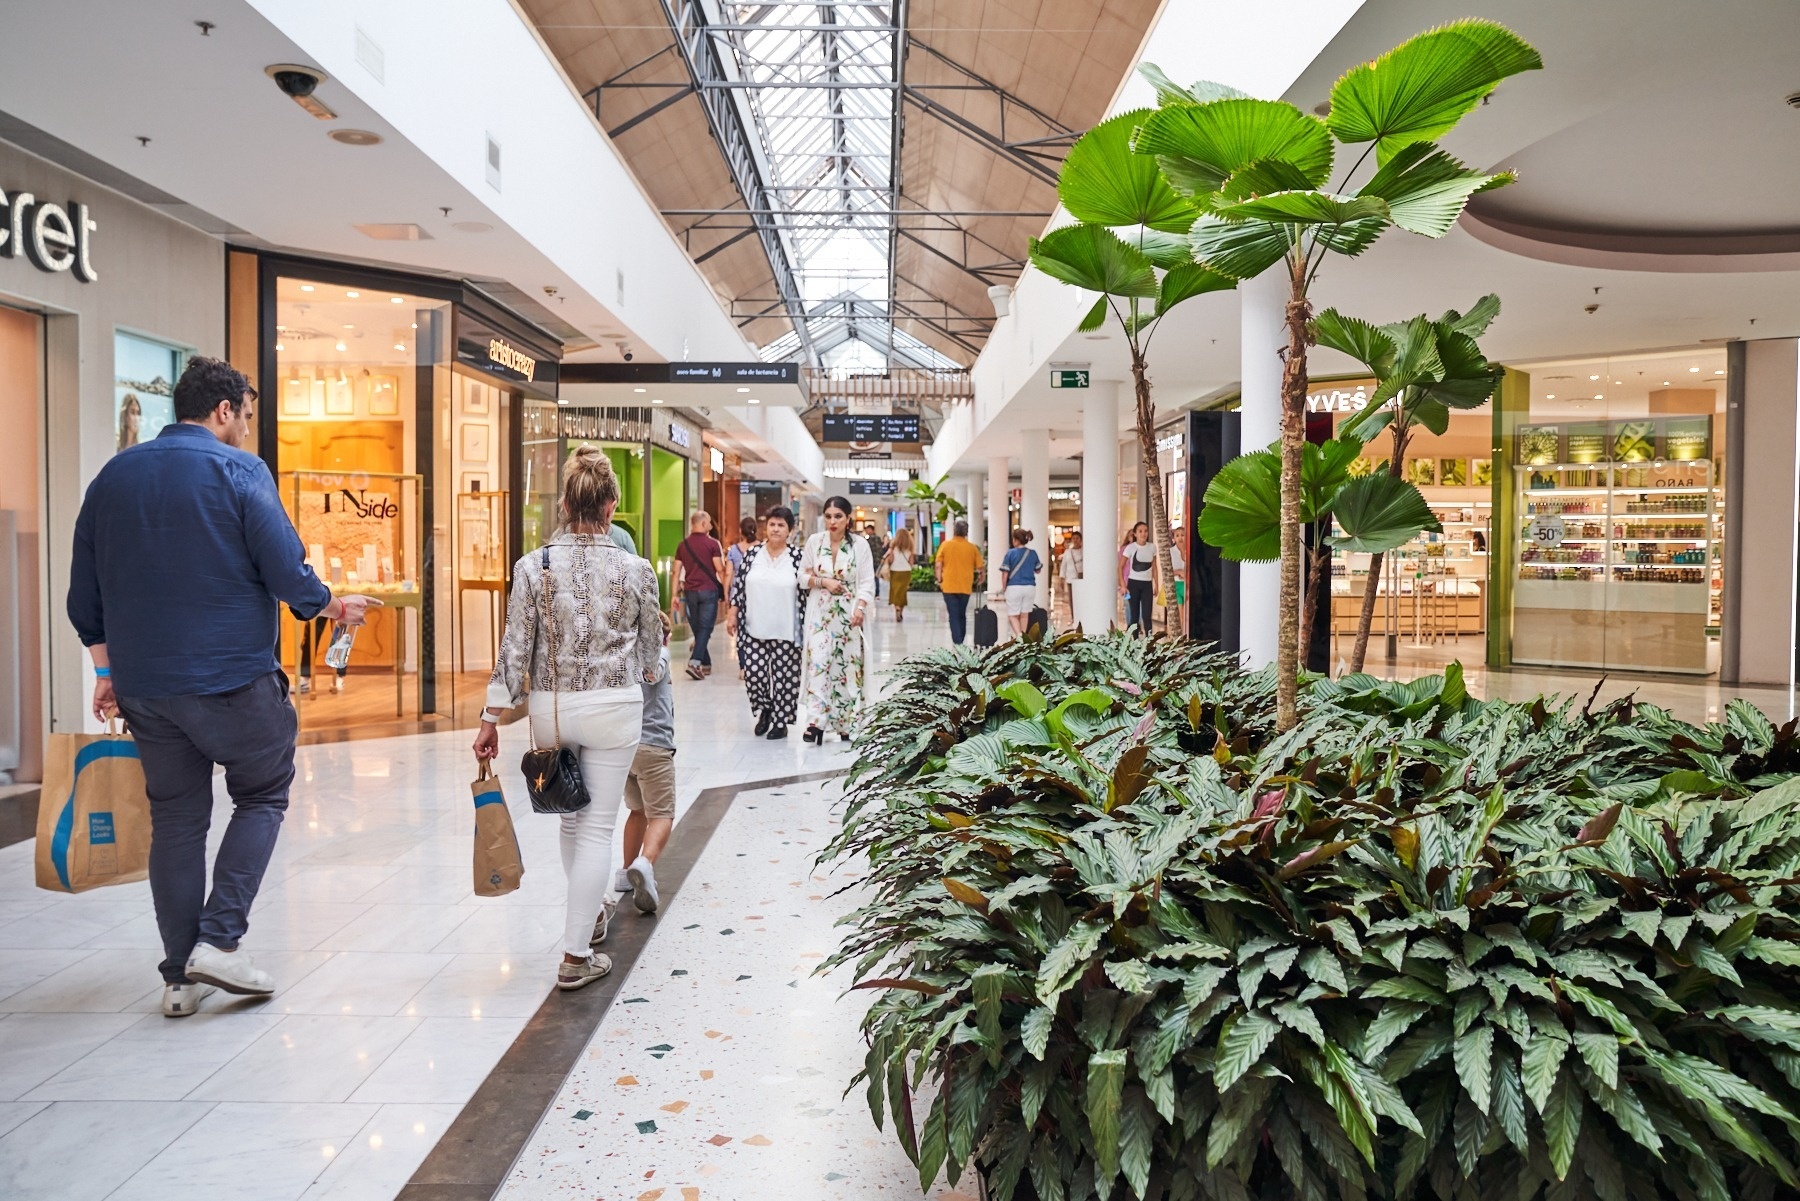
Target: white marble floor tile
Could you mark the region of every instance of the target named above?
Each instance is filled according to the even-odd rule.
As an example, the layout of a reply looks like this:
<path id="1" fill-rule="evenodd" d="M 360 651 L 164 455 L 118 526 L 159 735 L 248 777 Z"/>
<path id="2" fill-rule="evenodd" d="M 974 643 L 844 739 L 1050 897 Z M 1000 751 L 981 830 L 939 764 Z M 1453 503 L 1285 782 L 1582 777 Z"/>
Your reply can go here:
<path id="1" fill-rule="evenodd" d="M 159 1012 L 147 1015 L 26 1095 L 28 1101 L 180 1100 L 279 1023 L 280 1016 L 251 1013 L 220 1014 L 203 1012 L 183 1019 L 167 1019 Z"/>
<path id="2" fill-rule="evenodd" d="M 161 987 L 158 966 L 164 956 L 159 949 L 99 950 L 40 982 L 0 1000 L 0 1011 L 59 1013 L 92 1012 L 120 1012 L 130 1007 L 152 987 Z"/>
<path id="3" fill-rule="evenodd" d="M 29 1013 L 0 1016 L 0 1101 L 16 1100 L 135 1023 L 140 1015 L 117 1013 L 95 1014 L 45 1014 Z"/>
<path id="4" fill-rule="evenodd" d="M 40 911 L 49 904 L 49 894 L 40 893 L 37 898 L 25 897 L 14 900 L 0 900 L 0 924 L 10 923 L 21 917 Z"/>
<path id="5" fill-rule="evenodd" d="M 91 952 L 71 947 L 51 950 L 0 950 L 0 999 L 4 999 L 57 973 L 87 957 Z"/>
<path id="6" fill-rule="evenodd" d="M 173 1198 L 253 1198 L 257 1201 L 290 1201 L 301 1196 L 331 1165 L 336 1156 L 351 1146 L 375 1115 L 375 1107 L 328 1104 L 233 1104 L 218 1104 L 109 1197 L 109 1201 L 169 1201 Z"/>
<path id="7" fill-rule="evenodd" d="M 131 920 L 141 912 L 143 906 L 127 901 L 100 901 L 96 902 L 53 904 L 0 926 L 0 949 L 38 949 L 75 947 Z"/>
<path id="8" fill-rule="evenodd" d="M 461 924 L 471 917 L 471 911 L 454 903 L 433 904 L 370 904 L 365 912 L 316 944 L 318 950 L 369 952 L 405 952 L 426 950 L 449 938 Z"/>
<path id="9" fill-rule="evenodd" d="M 472 871 L 469 863 L 381 869 L 389 874 L 356 898 L 359 902 L 383 905 L 455 905 L 466 899 L 482 900 L 471 895 Z"/>
<path id="10" fill-rule="evenodd" d="M 267 909 L 252 915 L 243 945 L 255 952 L 266 950 L 311 950 L 317 948 L 321 942 L 367 912 L 368 906 L 352 902 L 310 902 L 279 898 Z"/>
<path id="11" fill-rule="evenodd" d="M 448 954 L 339 952 L 294 985 L 281 989 L 269 1002 L 270 1010 L 286 1014 L 391 1016 L 402 1013 L 412 998 L 453 960 Z"/>
<path id="12" fill-rule="evenodd" d="M 77 1105 L 52 1104 L 0 1138 L 0 1196 L 12 1201 L 96 1201 L 116 1195 L 115 1191 L 202 1119 L 211 1106 L 195 1103 L 112 1101 Z"/>
<path id="13" fill-rule="evenodd" d="M 220 1101 L 343 1102 L 417 1027 L 417 1021 L 405 1017 L 289 1015 L 189 1094 L 190 1099 Z"/>
<path id="14" fill-rule="evenodd" d="M 398 869 L 386 865 L 322 867 L 289 863 L 280 875 L 273 868 L 265 877 L 251 913 L 256 914 L 272 903 L 313 903 L 331 901 L 355 901 L 394 875 Z"/>
<path id="15" fill-rule="evenodd" d="M 349 1098 L 354 1103 L 465 1103 L 524 1027 L 523 1017 L 505 1018 L 484 1015 L 480 1018 L 463 1017 L 423 1019 L 415 1030 Z"/>
<path id="16" fill-rule="evenodd" d="M 438 1017 L 526 1018 L 533 1014 L 554 987 L 555 970 L 554 957 L 534 955 L 516 956 L 484 954 L 458 954 L 405 1004 L 407 1016 Z"/>
<path id="17" fill-rule="evenodd" d="M 0 1102 L 0 1135 L 4 1135 L 46 1107 L 48 1102 L 22 1102 Z"/>
<path id="18" fill-rule="evenodd" d="M 565 910 L 560 904 L 555 906 L 499 905 L 479 908 L 449 935 L 433 946 L 431 950 L 458 954 L 506 954 L 547 956 L 560 940 L 565 922 Z"/>
<path id="19" fill-rule="evenodd" d="M 382 1106 L 351 1143 L 333 1157 L 330 1165 L 303 1195 L 303 1201 L 387 1201 L 396 1196 L 462 1108 L 456 1104 L 397 1104 Z"/>

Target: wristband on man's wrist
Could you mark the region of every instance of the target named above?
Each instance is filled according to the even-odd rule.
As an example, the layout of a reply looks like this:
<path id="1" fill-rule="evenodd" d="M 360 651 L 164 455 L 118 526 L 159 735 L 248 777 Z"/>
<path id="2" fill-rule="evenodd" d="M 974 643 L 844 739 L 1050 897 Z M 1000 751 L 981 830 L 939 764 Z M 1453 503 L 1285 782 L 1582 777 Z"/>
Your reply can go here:
<path id="1" fill-rule="evenodd" d="M 107 679 L 111 677 L 110 667 L 98 667 L 94 668 L 97 679 Z"/>

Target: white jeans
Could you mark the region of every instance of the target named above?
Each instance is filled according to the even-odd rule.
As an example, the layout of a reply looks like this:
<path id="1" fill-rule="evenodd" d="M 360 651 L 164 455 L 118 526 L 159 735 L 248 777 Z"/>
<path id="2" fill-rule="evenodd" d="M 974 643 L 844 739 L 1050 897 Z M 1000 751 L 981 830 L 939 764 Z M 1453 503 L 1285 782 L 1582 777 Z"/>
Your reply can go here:
<path id="1" fill-rule="evenodd" d="M 634 687 L 562 693 L 554 698 L 560 717 L 553 720 L 552 694 L 534 691 L 529 698 L 529 718 L 538 747 L 555 745 L 559 723 L 562 745 L 576 749 L 590 805 L 576 813 L 561 816 L 561 855 L 568 883 L 565 931 L 560 948 L 565 954 L 586 957 L 591 953 L 590 941 L 611 882 L 611 854 L 617 813 L 640 737 L 642 714 L 642 690 Z"/>

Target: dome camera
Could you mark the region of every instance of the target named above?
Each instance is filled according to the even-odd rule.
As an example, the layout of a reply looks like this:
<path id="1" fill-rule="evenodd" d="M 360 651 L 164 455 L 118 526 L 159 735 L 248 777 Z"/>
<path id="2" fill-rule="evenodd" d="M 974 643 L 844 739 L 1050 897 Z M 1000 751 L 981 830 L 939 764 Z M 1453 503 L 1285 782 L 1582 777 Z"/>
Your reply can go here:
<path id="1" fill-rule="evenodd" d="M 326 106 L 314 96 L 316 90 L 328 77 L 316 68 L 300 64 L 275 64 L 265 68 L 265 73 L 270 76 L 280 90 L 312 115 L 321 120 L 334 120 L 337 114 Z"/>
<path id="2" fill-rule="evenodd" d="M 617 344 L 617 348 L 624 362 L 631 362 L 634 358 L 634 354 L 629 343 L 621 341 Z"/>

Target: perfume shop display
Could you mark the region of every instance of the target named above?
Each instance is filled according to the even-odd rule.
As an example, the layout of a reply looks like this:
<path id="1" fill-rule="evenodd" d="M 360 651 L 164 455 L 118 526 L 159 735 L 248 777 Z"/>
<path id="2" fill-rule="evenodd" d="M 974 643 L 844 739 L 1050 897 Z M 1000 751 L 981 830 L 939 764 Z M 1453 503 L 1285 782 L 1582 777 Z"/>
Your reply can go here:
<path id="1" fill-rule="evenodd" d="M 1722 571 L 1723 501 L 1711 452 L 1709 417 L 1668 417 L 1602 423 L 1524 426 L 1516 437 L 1519 528 L 1513 641 L 1515 662 L 1565 666 L 1629 668 L 1694 673 L 1712 671 Z"/>

